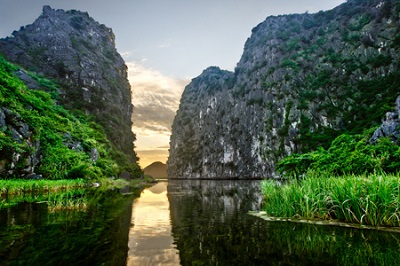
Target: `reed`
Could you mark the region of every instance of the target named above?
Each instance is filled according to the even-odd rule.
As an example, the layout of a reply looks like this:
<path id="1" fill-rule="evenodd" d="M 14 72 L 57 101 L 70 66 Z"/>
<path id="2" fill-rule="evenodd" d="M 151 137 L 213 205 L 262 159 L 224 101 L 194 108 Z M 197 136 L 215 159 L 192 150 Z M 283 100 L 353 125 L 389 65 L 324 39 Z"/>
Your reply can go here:
<path id="1" fill-rule="evenodd" d="M 86 210 L 88 206 L 88 199 L 85 194 L 84 191 L 80 191 L 76 190 L 77 191 L 69 191 L 62 193 L 58 193 L 50 196 L 47 202 L 49 211 L 52 212 L 60 210 Z"/>
<path id="2" fill-rule="evenodd" d="M 284 184 L 280 184 L 272 180 L 263 181 L 262 186 L 264 197 L 264 208 L 268 215 L 278 217 L 309 219 L 338 220 L 338 221 L 375 226 L 400 226 L 400 175 L 375 174 L 354 176 L 356 175 L 350 175 L 342 177 L 332 177 L 327 173 L 310 173 L 304 180 L 291 180 Z"/>
<path id="3" fill-rule="evenodd" d="M 18 195 L 35 192 L 40 193 L 51 191 L 58 191 L 65 190 L 87 186 L 87 181 L 82 179 L 70 180 L 30 180 L 16 179 L 14 180 L 0 180 L 0 196 L 11 195 Z"/>

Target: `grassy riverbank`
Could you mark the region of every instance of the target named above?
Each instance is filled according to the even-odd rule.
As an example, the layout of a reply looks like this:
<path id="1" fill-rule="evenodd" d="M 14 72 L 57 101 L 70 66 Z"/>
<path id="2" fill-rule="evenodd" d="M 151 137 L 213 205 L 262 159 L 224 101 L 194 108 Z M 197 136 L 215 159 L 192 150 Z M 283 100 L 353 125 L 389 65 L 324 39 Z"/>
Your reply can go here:
<path id="1" fill-rule="evenodd" d="M 99 185 L 103 188 L 107 189 L 111 188 L 134 187 L 144 187 L 148 183 L 154 182 L 154 180 L 149 178 L 141 179 L 136 179 L 128 181 L 121 179 L 107 179 L 103 178 L 96 181 L 90 181 L 83 179 L 79 179 L 69 180 L 65 179 L 61 180 L 26 180 L 22 179 L 0 180 L 0 196 L 11 195 L 18 195 L 30 193 L 39 193 L 54 192 L 68 190 L 74 190 L 80 188 L 84 188 L 93 186 L 94 184 Z"/>
<path id="2" fill-rule="evenodd" d="M 50 191 L 50 192 L 80 188 L 85 187 L 88 185 L 87 181 L 83 179 L 67 180 L 32 180 L 14 179 L 12 180 L 0 180 L 0 195 L 18 195 L 28 193 L 42 193 Z"/>
<path id="3" fill-rule="evenodd" d="M 314 172 L 309 174 L 306 179 L 298 180 L 294 180 L 284 184 L 279 184 L 271 180 L 263 181 L 262 189 L 265 196 L 264 203 L 264 208 L 269 216 L 290 218 L 334 220 L 358 224 L 376 226 L 400 226 L 400 175 L 394 175 L 378 174 L 338 177 L 334 177 L 327 174 Z"/>
<path id="4" fill-rule="evenodd" d="M 67 209 L 78 209 L 85 208 L 87 201 L 86 195 L 95 191 L 88 189 L 91 187 L 96 187 L 94 190 L 101 193 L 110 190 L 128 187 L 140 191 L 155 181 L 152 178 L 146 177 L 143 179 L 136 179 L 127 181 L 123 179 L 101 179 L 89 182 L 83 179 L 69 180 L 25 180 L 21 179 L 9 180 L 0 180 L 0 209 L 14 206 L 22 202 L 34 203 L 35 202 L 47 202 L 50 210 Z"/>

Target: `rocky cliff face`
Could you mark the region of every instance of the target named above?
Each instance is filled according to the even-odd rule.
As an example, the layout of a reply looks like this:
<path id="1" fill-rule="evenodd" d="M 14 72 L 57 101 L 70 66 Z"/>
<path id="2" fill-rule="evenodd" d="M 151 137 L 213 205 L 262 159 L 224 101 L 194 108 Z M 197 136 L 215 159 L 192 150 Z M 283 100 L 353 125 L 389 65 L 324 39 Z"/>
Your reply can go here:
<path id="1" fill-rule="evenodd" d="M 208 68 L 185 88 L 177 114 L 173 123 L 168 171 L 169 177 L 182 178 L 262 178 L 275 176 L 275 163 L 285 155 L 309 151 L 321 146 L 327 147 L 336 136 L 344 131 L 356 133 L 379 123 L 386 112 L 391 110 L 399 92 L 400 82 L 399 62 L 400 52 L 400 5 L 398 1 L 366 0 L 350 0 L 332 10 L 315 14 L 300 14 L 270 17 L 252 30 L 252 35 L 246 42 L 243 55 L 234 72 L 223 71 L 215 67 Z"/>
<path id="2" fill-rule="evenodd" d="M 12 139 L 13 139 L 18 143 L 26 143 L 27 148 L 31 151 L 24 154 L 25 156 L 21 155 L 21 153 L 11 152 L 6 149 L 3 144 L 1 148 L 2 153 L 0 157 L 0 176 L 7 176 L 15 173 L 14 169 L 16 169 L 19 163 L 20 167 L 18 174 L 25 177 L 34 178 L 39 177 L 35 173 L 35 169 L 41 159 L 40 150 L 40 141 L 31 139 L 33 132 L 29 125 L 22 119 L 20 115 L 4 107 L 0 107 L 0 131 L 2 132 L 8 130 Z"/>
<path id="3" fill-rule="evenodd" d="M 379 127 L 380 128 L 376 129 L 372 136 L 370 140 L 371 143 L 375 143 L 381 138 L 385 137 L 389 137 L 393 143 L 398 144 L 399 144 L 398 141 L 400 133 L 400 95 L 396 100 L 396 105 L 393 112 L 387 112 L 386 115 L 385 119 Z"/>
<path id="4" fill-rule="evenodd" d="M 65 106 L 71 109 L 79 109 L 92 116 L 105 128 L 107 136 L 115 146 L 129 156 L 131 162 L 136 162 L 136 156 L 133 150 L 134 135 L 131 130 L 131 120 L 132 110 L 130 85 L 127 79 L 127 69 L 123 60 L 116 50 L 115 45 L 115 37 L 111 29 L 96 22 L 88 14 L 73 10 L 69 11 L 51 9 L 49 6 L 45 6 L 41 15 L 33 24 L 23 27 L 18 31 L 13 31 L 12 36 L 0 40 L 0 52 L 9 60 L 20 65 L 29 70 L 44 74 L 59 81 L 60 85 L 60 102 Z"/>

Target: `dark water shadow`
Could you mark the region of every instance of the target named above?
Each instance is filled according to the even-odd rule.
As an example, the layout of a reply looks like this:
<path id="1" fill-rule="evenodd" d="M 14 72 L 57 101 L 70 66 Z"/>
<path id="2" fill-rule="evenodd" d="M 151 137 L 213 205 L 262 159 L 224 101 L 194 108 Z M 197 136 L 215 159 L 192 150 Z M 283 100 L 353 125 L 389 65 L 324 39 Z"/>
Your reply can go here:
<path id="1" fill-rule="evenodd" d="M 286 222 L 268 222 L 261 219 L 247 214 L 248 210 L 257 210 L 261 202 L 261 193 L 258 181 L 188 181 L 170 180 L 168 187 L 168 197 L 170 202 L 172 225 L 172 231 L 180 256 L 181 265 L 399 265 L 400 257 L 400 234 L 384 232 L 337 227 L 332 227 Z"/>
<path id="2" fill-rule="evenodd" d="M 139 190 L 130 195 L 123 195 L 116 190 L 110 191 L 88 192 L 85 196 L 87 200 L 84 208 L 71 210 L 66 209 L 54 210 L 50 208 L 47 203 L 21 203 L 14 207 L 0 210 L 0 265 L 126 265 L 127 246 L 133 199 L 139 195 Z"/>

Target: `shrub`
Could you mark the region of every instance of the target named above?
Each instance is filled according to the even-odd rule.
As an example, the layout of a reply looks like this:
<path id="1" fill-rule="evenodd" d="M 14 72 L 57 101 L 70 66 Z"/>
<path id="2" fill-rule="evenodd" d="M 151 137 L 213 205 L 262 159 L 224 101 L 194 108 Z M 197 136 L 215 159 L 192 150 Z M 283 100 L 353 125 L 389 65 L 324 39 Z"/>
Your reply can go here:
<path id="1" fill-rule="evenodd" d="M 335 175 L 356 174 L 372 173 L 376 172 L 395 173 L 400 169 L 400 147 L 392 143 L 391 139 L 385 138 L 379 139 L 376 145 L 368 142 L 368 134 L 362 135 L 354 135 L 342 134 L 333 141 L 328 149 L 320 148 L 315 151 L 303 154 L 293 154 L 283 159 L 277 163 L 277 171 L 289 176 L 294 176 L 299 177 L 311 170 L 316 171 L 325 171 Z"/>
<path id="2" fill-rule="evenodd" d="M 88 171 L 88 165 L 82 165 L 84 164 L 73 167 L 68 173 L 67 176 L 68 179 L 74 179 L 83 178 L 87 177 Z"/>

